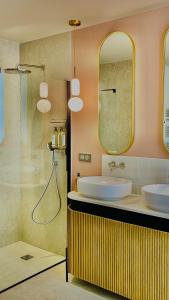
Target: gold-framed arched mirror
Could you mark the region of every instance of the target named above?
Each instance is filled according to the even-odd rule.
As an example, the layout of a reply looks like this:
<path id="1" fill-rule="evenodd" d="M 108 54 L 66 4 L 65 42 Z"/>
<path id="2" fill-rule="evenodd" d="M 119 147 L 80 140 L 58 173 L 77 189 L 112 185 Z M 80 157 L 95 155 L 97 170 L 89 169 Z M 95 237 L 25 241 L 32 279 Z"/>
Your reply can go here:
<path id="1" fill-rule="evenodd" d="M 167 30 L 166 30 L 164 34 L 163 45 L 163 143 L 165 148 L 169 153 L 169 29 Z"/>
<path id="2" fill-rule="evenodd" d="M 128 150 L 131 146 L 133 142 L 134 132 L 134 83 L 135 77 L 134 73 L 135 65 L 135 49 L 133 41 L 129 35 L 123 32 L 114 32 L 105 39 L 101 46 L 99 58 L 99 139 L 102 146 L 107 153 L 112 154 L 120 154 Z"/>

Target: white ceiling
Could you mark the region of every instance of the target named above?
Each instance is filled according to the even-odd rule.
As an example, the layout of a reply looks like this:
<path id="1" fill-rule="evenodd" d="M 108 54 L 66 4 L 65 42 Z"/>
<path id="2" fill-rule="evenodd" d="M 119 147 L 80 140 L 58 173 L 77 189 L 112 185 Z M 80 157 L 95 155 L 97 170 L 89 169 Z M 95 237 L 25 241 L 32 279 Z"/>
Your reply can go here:
<path id="1" fill-rule="evenodd" d="M 68 19 L 79 18 L 82 22 L 82 27 L 89 26 L 111 20 L 117 19 L 126 16 L 128 16 L 169 5 L 169 0 L 0 0 L 0 37 L 18 41 L 19 42 L 23 42 L 37 39 L 51 35 L 60 33 L 70 31 L 68 24 Z"/>

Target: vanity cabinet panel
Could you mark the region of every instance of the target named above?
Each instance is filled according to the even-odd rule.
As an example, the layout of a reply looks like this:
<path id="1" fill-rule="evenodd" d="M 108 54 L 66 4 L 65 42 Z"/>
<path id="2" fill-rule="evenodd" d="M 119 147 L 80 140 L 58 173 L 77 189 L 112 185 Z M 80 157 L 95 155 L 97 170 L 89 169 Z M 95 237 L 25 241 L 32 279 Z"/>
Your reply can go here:
<path id="1" fill-rule="evenodd" d="M 69 208 L 68 218 L 69 218 L 68 251 L 68 264 L 69 272 L 76 277 L 94 284 L 130 299 L 135 300 L 169 300 L 169 233 L 126 223 L 72 210 Z"/>

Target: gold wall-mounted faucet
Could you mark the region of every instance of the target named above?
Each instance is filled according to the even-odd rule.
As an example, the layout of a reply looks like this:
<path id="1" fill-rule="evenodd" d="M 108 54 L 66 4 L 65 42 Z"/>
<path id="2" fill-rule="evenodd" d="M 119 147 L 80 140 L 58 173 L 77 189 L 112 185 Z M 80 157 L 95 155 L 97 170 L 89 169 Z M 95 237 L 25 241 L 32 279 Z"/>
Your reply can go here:
<path id="1" fill-rule="evenodd" d="M 124 162 L 121 162 L 118 164 L 117 165 L 115 161 L 112 161 L 108 163 L 108 165 L 111 170 L 118 169 L 119 168 L 120 169 L 124 169 L 126 166 Z"/>

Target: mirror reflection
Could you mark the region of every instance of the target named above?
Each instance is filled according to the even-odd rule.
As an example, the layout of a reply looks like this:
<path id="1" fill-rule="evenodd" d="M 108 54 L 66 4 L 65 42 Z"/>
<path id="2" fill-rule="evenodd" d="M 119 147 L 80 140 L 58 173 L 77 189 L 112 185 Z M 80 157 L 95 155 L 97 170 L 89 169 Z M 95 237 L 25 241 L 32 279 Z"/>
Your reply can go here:
<path id="1" fill-rule="evenodd" d="M 102 146 L 109 154 L 119 154 L 128 150 L 131 145 L 133 140 L 134 106 L 134 54 L 134 47 L 131 38 L 126 34 L 122 32 L 115 32 L 108 36 L 103 43 L 100 51 L 99 72 L 100 76 L 99 77 L 99 138 Z"/>
<path id="2" fill-rule="evenodd" d="M 169 151 L 169 31 L 166 32 L 164 43 L 164 103 L 163 128 L 163 140 L 165 148 Z"/>

